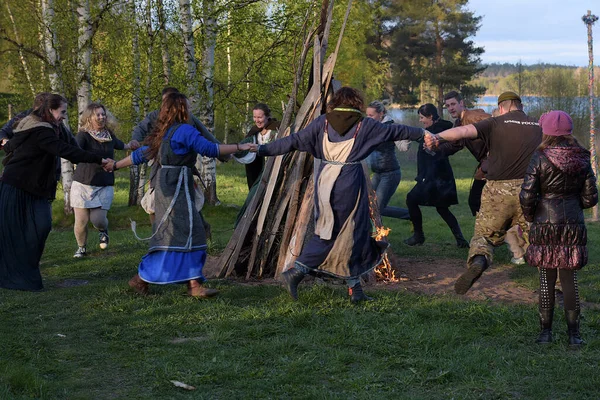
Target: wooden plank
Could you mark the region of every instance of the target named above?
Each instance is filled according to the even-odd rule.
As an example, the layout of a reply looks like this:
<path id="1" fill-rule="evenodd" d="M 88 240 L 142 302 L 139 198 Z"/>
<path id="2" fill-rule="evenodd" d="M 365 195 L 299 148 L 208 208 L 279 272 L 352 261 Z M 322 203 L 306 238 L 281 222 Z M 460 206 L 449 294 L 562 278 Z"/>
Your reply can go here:
<path id="1" fill-rule="evenodd" d="M 278 277 L 284 265 L 285 256 L 294 230 L 293 229 L 296 222 L 299 205 L 303 195 L 301 192 L 301 187 L 306 178 L 301 177 L 305 170 L 305 162 L 311 162 L 312 157 L 306 153 L 302 152 L 298 154 L 298 162 L 294 167 L 292 173 L 294 177 L 294 186 L 292 189 L 288 213 L 283 233 L 281 238 L 279 255 L 277 262 L 277 267 L 275 273 L 275 278 Z"/>
<path id="2" fill-rule="evenodd" d="M 285 253 L 284 262 L 280 272 L 283 272 L 291 267 L 296 259 L 300 254 L 303 247 L 309 221 L 313 218 L 313 210 L 314 187 L 312 175 L 309 180 L 305 194 L 304 194 L 297 220 L 294 229 L 290 243 Z"/>

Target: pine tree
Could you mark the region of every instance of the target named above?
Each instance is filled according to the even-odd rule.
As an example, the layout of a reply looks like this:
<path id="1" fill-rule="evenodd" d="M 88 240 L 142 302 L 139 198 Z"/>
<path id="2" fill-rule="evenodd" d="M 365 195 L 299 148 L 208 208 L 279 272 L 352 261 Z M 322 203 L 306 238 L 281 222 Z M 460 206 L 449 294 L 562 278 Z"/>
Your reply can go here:
<path id="1" fill-rule="evenodd" d="M 480 64 L 480 55 L 485 51 L 480 47 L 476 47 L 471 39 L 477 32 L 481 18 L 466 8 L 469 0 L 411 0 L 407 1 L 391 0 L 389 9 L 390 15 L 396 16 L 391 18 L 390 51 L 393 68 L 393 83 L 395 91 L 406 101 L 416 101 L 418 95 L 424 100 L 424 93 L 418 93 L 428 87 L 431 91 L 429 99 L 436 103 L 441 113 L 444 92 L 453 89 L 459 89 L 484 69 Z M 485 89 L 469 87 L 471 94 L 483 93 Z"/>

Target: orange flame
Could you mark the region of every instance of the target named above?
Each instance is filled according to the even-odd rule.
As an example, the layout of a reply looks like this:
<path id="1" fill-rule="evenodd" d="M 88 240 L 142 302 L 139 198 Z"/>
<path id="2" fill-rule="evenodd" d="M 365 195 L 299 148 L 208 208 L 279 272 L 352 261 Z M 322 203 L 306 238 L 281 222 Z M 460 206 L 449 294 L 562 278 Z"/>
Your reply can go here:
<path id="1" fill-rule="evenodd" d="M 375 192 L 371 190 L 371 195 L 369 196 L 370 206 L 370 216 L 376 229 L 376 230 L 373 236 L 376 241 L 387 241 L 387 237 L 391 231 L 391 229 L 383 226 L 380 219 L 375 218 L 373 210 L 377 205 Z M 399 282 L 399 280 L 396 276 L 388 257 L 387 253 L 383 255 L 381 264 L 375 268 L 376 279 L 385 282 Z"/>

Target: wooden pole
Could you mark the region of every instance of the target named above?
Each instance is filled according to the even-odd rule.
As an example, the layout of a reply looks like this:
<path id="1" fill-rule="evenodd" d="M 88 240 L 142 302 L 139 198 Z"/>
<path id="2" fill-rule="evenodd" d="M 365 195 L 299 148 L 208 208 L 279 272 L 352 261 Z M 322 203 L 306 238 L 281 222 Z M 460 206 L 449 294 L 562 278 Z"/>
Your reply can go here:
<path id="1" fill-rule="evenodd" d="M 588 10 L 586 15 L 582 17 L 583 22 L 586 24 L 588 33 L 589 68 L 588 73 L 589 79 L 588 86 L 590 117 L 590 147 L 592 168 L 595 175 L 598 176 L 597 163 L 597 156 L 595 142 L 595 132 L 594 109 L 594 92 L 593 88 L 594 78 L 593 48 L 592 27 L 594 23 L 598 20 L 597 16 L 591 14 L 591 10 Z M 598 205 L 595 205 L 592 211 L 592 221 L 598 221 Z"/>

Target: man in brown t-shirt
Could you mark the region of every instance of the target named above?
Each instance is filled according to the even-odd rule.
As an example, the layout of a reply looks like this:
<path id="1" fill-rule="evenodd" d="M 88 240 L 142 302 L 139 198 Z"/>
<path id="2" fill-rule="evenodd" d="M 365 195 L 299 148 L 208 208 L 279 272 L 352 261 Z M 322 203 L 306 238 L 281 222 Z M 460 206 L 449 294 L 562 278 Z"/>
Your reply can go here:
<path id="1" fill-rule="evenodd" d="M 502 244 L 508 228 L 518 224 L 523 232 L 527 232 L 527 224 L 523 217 L 519 201 L 519 194 L 524 175 L 532 155 L 541 142 L 542 132 L 537 121 L 524 113 L 520 97 L 512 92 L 504 92 L 498 99 L 499 115 L 470 125 L 453 128 L 436 135 L 427 134 L 424 141 L 427 146 L 436 147 L 440 139 L 452 141 L 478 138 L 483 140 L 489 150 L 487 176 L 487 183 L 483 190 L 480 210 L 476 218 L 474 235 L 471 241 L 469 255 L 467 261 L 467 271 L 461 275 L 455 284 L 455 290 L 459 295 L 467 292 L 492 262 L 494 247 Z"/>

